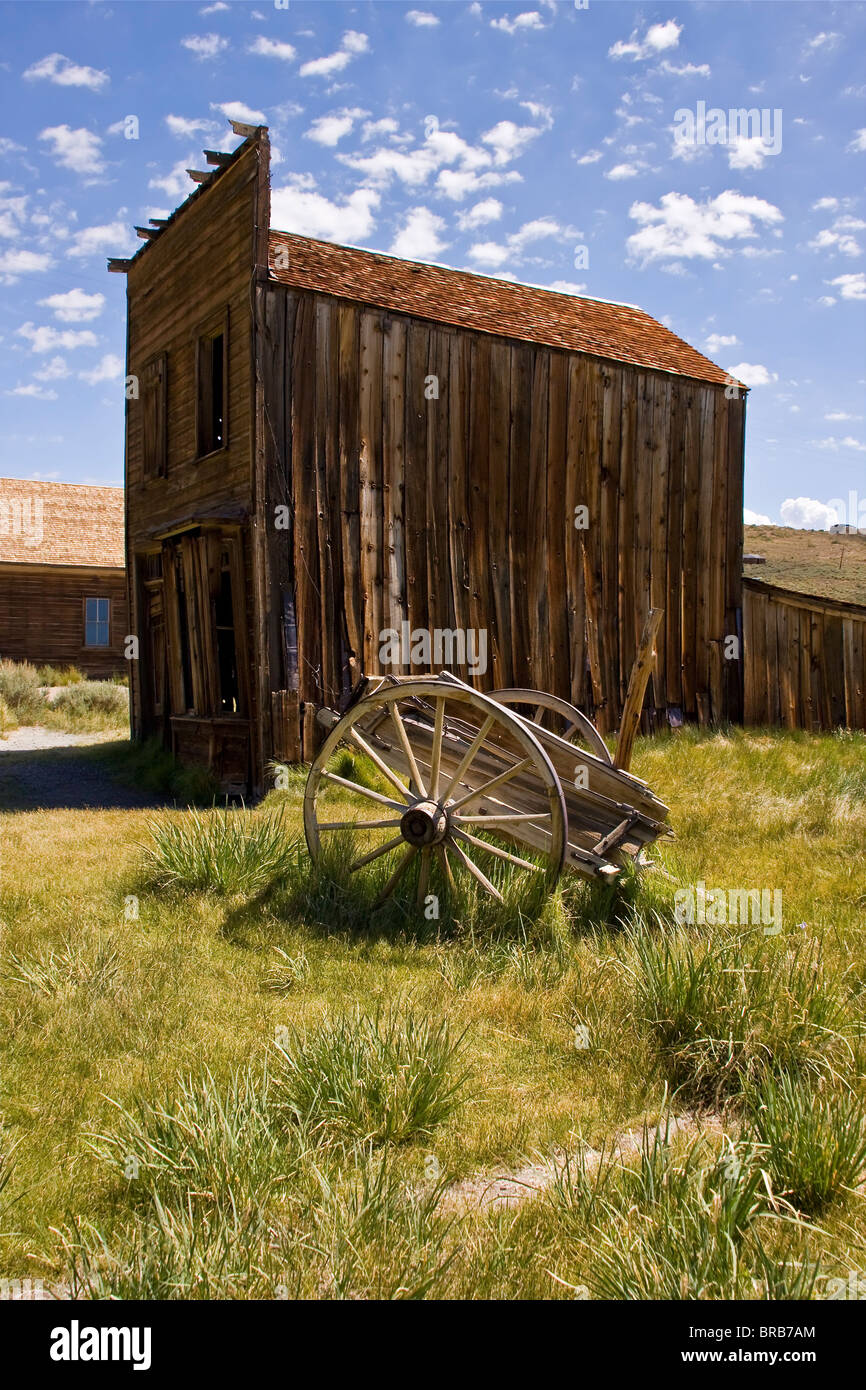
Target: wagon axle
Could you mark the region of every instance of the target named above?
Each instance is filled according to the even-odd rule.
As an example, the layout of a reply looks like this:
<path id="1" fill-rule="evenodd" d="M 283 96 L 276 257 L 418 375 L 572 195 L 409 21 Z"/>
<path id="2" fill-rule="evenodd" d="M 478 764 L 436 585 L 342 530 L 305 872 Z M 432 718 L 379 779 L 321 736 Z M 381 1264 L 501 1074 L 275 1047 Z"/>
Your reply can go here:
<path id="1" fill-rule="evenodd" d="M 420 848 L 440 843 L 446 838 L 449 826 L 449 815 L 440 802 L 424 799 L 417 802 L 406 811 L 400 820 L 400 829 L 404 839 L 411 845 Z"/>

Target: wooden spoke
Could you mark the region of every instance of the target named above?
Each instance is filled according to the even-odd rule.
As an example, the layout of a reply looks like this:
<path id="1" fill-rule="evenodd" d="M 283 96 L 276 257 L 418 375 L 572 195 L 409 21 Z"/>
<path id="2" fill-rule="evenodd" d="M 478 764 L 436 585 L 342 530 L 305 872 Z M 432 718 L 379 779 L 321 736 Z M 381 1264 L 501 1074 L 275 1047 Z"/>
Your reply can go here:
<path id="1" fill-rule="evenodd" d="M 458 810 L 462 806 L 482 796 L 488 795 L 490 791 L 512 778 L 532 763 L 530 757 L 525 757 L 513 766 L 454 803 L 452 811 Z"/>
<path id="2" fill-rule="evenodd" d="M 545 705 L 539 704 L 536 708 L 533 718 L 535 723 L 541 724 L 545 709 Z"/>
<path id="3" fill-rule="evenodd" d="M 428 845 L 420 851 L 420 865 L 417 892 L 417 907 L 422 908 L 425 904 L 431 864 L 431 850 Z"/>
<path id="4" fill-rule="evenodd" d="M 514 813 L 486 815 L 482 814 L 465 816 L 452 815 L 451 820 L 459 826 L 475 824 L 479 826 L 505 824 L 511 822 L 523 822 L 536 821 L 551 818 L 551 813 L 548 809 L 537 812 L 527 813 Z"/>
<path id="5" fill-rule="evenodd" d="M 374 763 L 382 774 L 409 803 L 412 799 L 412 795 L 409 790 L 376 752 L 353 727 L 347 731 L 349 736 Z"/>
<path id="6" fill-rule="evenodd" d="M 463 830 L 455 829 L 454 834 L 461 840 L 504 860 L 522 868 L 537 872 L 543 872 L 540 867 L 509 852 L 491 844 Z"/>
<path id="7" fill-rule="evenodd" d="M 464 852 L 457 843 L 451 841 L 451 849 L 463 866 L 486 890 L 492 896 L 501 903 L 503 899 L 501 893 L 490 881 L 482 871 Z"/>
<path id="8" fill-rule="evenodd" d="M 353 830 L 358 829 L 363 830 L 383 828 L 394 828 L 401 824 L 400 818 L 369 821 L 342 821 L 326 823 L 320 821 L 318 827 L 320 831 L 332 831 L 348 829 Z"/>
<path id="9" fill-rule="evenodd" d="M 442 794 L 441 799 L 443 803 L 447 801 L 455 787 L 459 785 L 464 775 L 467 771 L 472 761 L 486 738 L 495 720 L 493 715 L 489 715 L 484 721 L 476 737 L 465 754 L 447 787 Z"/>
<path id="10" fill-rule="evenodd" d="M 406 852 L 391 875 L 378 896 L 374 904 L 374 909 L 381 907 L 393 891 L 411 861 L 418 852 L 414 846 L 407 845 Z"/>
<path id="11" fill-rule="evenodd" d="M 351 866 L 351 872 L 355 872 L 356 870 L 378 858 L 404 843 L 403 836 L 397 836 L 365 855 L 353 862 Z"/>
<path id="12" fill-rule="evenodd" d="M 437 697 L 436 702 L 436 708 L 434 724 L 433 743 L 431 755 L 430 782 L 429 796 L 433 801 L 438 800 L 439 777 L 443 734 L 444 708 L 445 701 L 443 697 Z"/>
<path id="13" fill-rule="evenodd" d="M 402 812 L 405 808 L 405 803 L 397 802 L 360 784 L 348 780 L 326 770 L 321 773 L 322 778 L 329 780 L 345 788 L 384 805 L 398 810 Z"/>
<path id="14" fill-rule="evenodd" d="M 416 759 L 407 735 L 406 730 L 395 700 L 390 707 L 391 718 L 409 765 L 420 798 L 426 798 L 427 794 L 426 788 L 417 765 Z"/>

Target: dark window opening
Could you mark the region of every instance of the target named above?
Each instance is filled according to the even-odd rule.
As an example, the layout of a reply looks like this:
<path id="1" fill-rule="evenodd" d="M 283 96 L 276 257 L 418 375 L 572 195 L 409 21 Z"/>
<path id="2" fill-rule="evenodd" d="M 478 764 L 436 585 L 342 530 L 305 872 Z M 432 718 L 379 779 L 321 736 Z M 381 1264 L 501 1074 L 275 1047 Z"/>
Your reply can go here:
<path id="1" fill-rule="evenodd" d="M 179 556 L 176 567 L 176 577 L 179 639 L 180 643 L 181 667 L 183 691 L 183 707 L 189 714 L 194 712 L 192 676 L 188 620 L 187 598 L 184 582 L 183 566 Z"/>
<path id="2" fill-rule="evenodd" d="M 106 598 L 85 598 L 85 646 L 90 647 L 108 647 L 110 623 L 109 618 L 109 608 L 110 600 Z"/>
<path id="3" fill-rule="evenodd" d="M 217 661 L 219 677 L 219 704 L 221 713 L 239 713 L 239 687 L 231 576 L 228 555 L 223 553 L 220 566 L 220 584 L 215 603 L 215 621 L 217 648 Z"/>
<path id="4" fill-rule="evenodd" d="M 223 448 L 226 443 L 226 396 L 225 367 L 226 337 L 223 332 L 199 339 L 198 380 L 198 454 L 202 456 Z"/>

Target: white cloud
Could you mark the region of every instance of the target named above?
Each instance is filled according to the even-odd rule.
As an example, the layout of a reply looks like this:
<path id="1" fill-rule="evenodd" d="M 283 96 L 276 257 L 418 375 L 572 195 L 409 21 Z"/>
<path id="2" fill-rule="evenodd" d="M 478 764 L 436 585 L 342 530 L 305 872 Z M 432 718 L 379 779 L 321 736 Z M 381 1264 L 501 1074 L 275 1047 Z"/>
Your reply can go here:
<path id="1" fill-rule="evenodd" d="M 25 70 L 23 77 L 28 80 L 46 79 L 56 85 L 65 86 L 86 87 L 93 91 L 100 91 L 110 80 L 107 72 L 76 64 L 70 59 L 59 53 L 52 53 Z"/>
<path id="2" fill-rule="evenodd" d="M 622 181 L 637 176 L 640 171 L 636 165 L 629 163 L 621 163 L 614 166 L 603 174 L 605 178 L 612 181 Z"/>
<path id="3" fill-rule="evenodd" d="M 385 117 L 375 121 L 366 121 L 362 130 L 362 140 L 367 141 L 379 135 L 390 135 L 397 134 L 399 130 L 398 122 L 394 118 Z"/>
<path id="4" fill-rule="evenodd" d="M 353 59 L 369 50 L 369 40 L 367 35 L 353 30 L 346 30 L 342 36 L 340 48 L 332 54 L 304 63 L 300 69 L 301 77 L 318 76 L 330 76 L 345 69 Z"/>
<path id="5" fill-rule="evenodd" d="M 819 440 L 811 440 L 812 446 L 825 451 L 837 452 L 843 449 L 852 450 L 858 452 L 866 452 L 866 445 L 852 436 L 846 436 L 842 438 L 832 436 Z"/>
<path id="6" fill-rule="evenodd" d="M 214 13 L 219 13 L 228 11 L 231 7 L 223 0 L 215 0 L 215 3 L 209 4 L 199 9 L 199 14 L 203 15 L 208 15 Z"/>
<path id="7" fill-rule="evenodd" d="M 836 219 L 831 228 L 826 228 L 819 231 L 816 237 L 807 243 L 809 248 L 816 251 L 833 250 L 850 257 L 856 257 L 862 254 L 862 249 L 855 237 L 851 235 L 852 231 L 866 229 L 866 223 L 854 217 L 844 216 Z"/>
<path id="8" fill-rule="evenodd" d="M 838 522 L 838 517 L 835 509 L 816 499 L 804 497 L 786 499 L 781 505 L 780 512 L 785 525 L 799 529 L 823 530 Z"/>
<path id="9" fill-rule="evenodd" d="M 195 139 L 198 134 L 210 134 L 216 132 L 219 128 L 219 123 L 201 118 L 186 118 L 169 114 L 164 117 L 166 126 L 174 137 L 188 139 Z"/>
<path id="10" fill-rule="evenodd" d="M 736 134 L 726 145 L 729 167 L 733 169 L 762 169 L 767 157 L 773 154 L 773 144 L 769 139 L 765 141 L 761 135 L 749 136 Z"/>
<path id="11" fill-rule="evenodd" d="M 411 259 L 433 260 L 449 245 L 441 239 L 441 234 L 446 228 L 445 220 L 425 207 L 416 207 L 408 211 L 403 226 L 395 238 L 390 249 L 392 254 Z"/>
<path id="12" fill-rule="evenodd" d="M 439 174 L 436 181 L 437 190 L 443 195 L 455 201 L 461 201 L 468 195 L 474 195 L 487 189 L 510 183 L 521 182 L 523 177 L 516 171 L 488 172 L 480 174 L 468 169 L 456 170 L 443 169 Z"/>
<path id="13" fill-rule="evenodd" d="M 838 288 L 841 298 L 851 300 L 866 300 L 866 273 L 859 272 L 840 275 L 827 283 Z"/>
<path id="14" fill-rule="evenodd" d="M 458 214 L 457 221 L 459 229 L 463 231 L 473 230 L 487 223 L 497 220 L 502 216 L 503 204 L 494 198 L 488 198 L 477 203 L 464 213 Z"/>
<path id="15" fill-rule="evenodd" d="M 43 387 L 33 383 L 14 388 L 6 393 L 10 395 L 34 398 L 41 400 L 54 400 L 58 399 L 57 392 L 52 389 Z"/>
<path id="16" fill-rule="evenodd" d="M 284 61 L 293 61 L 296 56 L 296 50 L 290 43 L 272 39 L 259 35 L 248 47 L 247 51 L 253 55 L 277 58 Z"/>
<path id="17" fill-rule="evenodd" d="M 250 107 L 240 101 L 232 101 L 223 103 L 211 103 L 211 109 L 221 111 L 225 116 L 227 120 L 232 120 L 253 125 L 263 125 L 267 123 L 267 117 L 264 112 Z"/>
<path id="18" fill-rule="evenodd" d="M 830 422 L 842 422 L 859 420 L 863 419 L 862 415 L 853 414 L 843 411 L 829 412 L 824 414 L 824 419 Z"/>
<path id="19" fill-rule="evenodd" d="M 152 177 L 148 183 L 148 187 L 160 189 L 173 199 L 180 199 L 184 197 L 191 191 L 189 176 L 187 171 L 190 167 L 194 167 L 195 156 L 191 154 L 175 163 L 168 173 Z"/>
<path id="20" fill-rule="evenodd" d="M 540 14 L 536 11 L 530 11 L 519 14 L 512 20 L 506 16 L 490 21 L 490 27 L 510 35 L 517 33 L 543 29 L 545 27 Z"/>
<path id="21" fill-rule="evenodd" d="M 562 280 L 555 280 L 545 287 L 549 290 L 570 295 L 581 295 L 586 291 L 587 287 L 586 283 L 578 283 Z"/>
<path id="22" fill-rule="evenodd" d="M 665 59 L 660 65 L 660 70 L 668 75 L 683 76 L 693 76 L 710 77 L 711 73 L 710 67 L 707 63 L 700 64 L 686 63 L 678 66 Z"/>
<path id="23" fill-rule="evenodd" d="M 78 173 L 98 174 L 103 172 L 104 166 L 101 153 L 101 138 L 85 128 L 71 129 L 67 123 L 59 126 L 46 128 L 41 132 L 38 139 L 51 142 L 50 156 L 60 165 L 69 168 Z"/>
<path id="24" fill-rule="evenodd" d="M 750 387 L 754 387 L 771 384 L 778 380 L 778 375 L 769 371 L 764 365 L 741 362 L 725 369 L 730 376 Z"/>
<path id="25" fill-rule="evenodd" d="M 124 365 L 121 359 L 113 354 L 105 354 L 94 368 L 78 372 L 79 378 L 92 385 L 117 378 L 123 374 Z"/>
<path id="26" fill-rule="evenodd" d="M 40 306 L 50 308 L 61 322 L 86 322 L 95 319 L 103 310 L 106 300 L 102 293 L 88 293 L 78 287 L 63 293 L 57 293 L 39 301 Z"/>
<path id="27" fill-rule="evenodd" d="M 98 342 L 96 335 L 90 330 L 57 329 L 51 326 L 42 326 L 38 327 L 31 322 L 26 322 L 17 330 L 17 334 L 30 342 L 32 352 L 41 353 L 59 350 L 73 350 L 80 347 L 96 347 Z"/>
<path id="28" fill-rule="evenodd" d="M 744 508 L 743 516 L 744 524 L 749 525 L 772 525 L 774 524 L 769 517 L 752 511 L 748 508 Z"/>
<path id="29" fill-rule="evenodd" d="M 862 152 L 866 151 L 866 127 L 855 131 L 854 137 L 846 148 L 848 152 Z"/>
<path id="30" fill-rule="evenodd" d="M 38 253 L 23 249 L 17 249 L 0 253 L 0 274 L 7 276 L 16 276 L 23 273 L 37 272 L 48 269 L 52 262 L 52 257 L 45 253 Z"/>
<path id="31" fill-rule="evenodd" d="M 630 217 L 642 226 L 627 239 L 628 255 L 644 266 L 652 262 L 680 257 L 713 260 L 732 254 L 727 243 L 757 237 L 756 223 L 774 225 L 784 220 L 781 211 L 769 202 L 730 189 L 701 204 L 687 195 L 671 192 L 662 196 L 658 208 L 648 203 L 634 203 L 629 210 Z"/>
<path id="32" fill-rule="evenodd" d="M 111 223 L 92 226 L 75 234 L 66 253 L 74 257 L 84 257 L 107 252 L 118 254 L 133 248 L 137 243 L 127 223 L 118 220 Z"/>
<path id="33" fill-rule="evenodd" d="M 35 372 L 34 375 L 38 380 L 44 381 L 64 379 L 71 374 L 64 358 L 55 355 L 40 371 Z"/>
<path id="34" fill-rule="evenodd" d="M 436 15 L 429 12 L 416 10 L 411 10 L 406 13 L 405 18 L 407 22 L 417 27 L 435 27 L 440 24 L 440 20 Z"/>
<path id="35" fill-rule="evenodd" d="M 595 163 L 603 158 L 603 152 L 598 150 L 591 150 L 576 160 L 579 165 L 590 165 Z"/>
<path id="36" fill-rule="evenodd" d="M 356 244 L 369 237 L 375 225 L 374 213 L 379 207 L 381 196 L 375 189 L 359 188 L 340 202 L 332 202 L 321 194 L 302 185 L 304 180 L 294 179 L 288 186 L 272 191 L 272 227 L 325 240 Z"/>
<path id="37" fill-rule="evenodd" d="M 534 241 L 551 237 L 558 238 L 570 233 L 552 218 L 547 217 L 532 220 L 524 224 L 518 231 L 507 236 L 504 244 L 492 241 L 475 243 L 469 249 L 468 255 L 477 263 L 498 268 L 510 260 L 519 260 L 527 247 Z"/>
<path id="38" fill-rule="evenodd" d="M 490 146 L 494 153 L 494 162 L 498 165 L 505 164 L 520 156 L 543 131 L 543 127 L 527 126 L 519 126 L 508 120 L 499 122 L 481 136 L 482 142 Z M 549 128 L 548 121 L 545 128 Z"/>
<path id="39" fill-rule="evenodd" d="M 212 59 L 229 47 L 229 41 L 225 38 L 214 33 L 210 33 L 202 35 L 191 35 L 181 39 L 181 45 L 193 54 L 197 60 L 202 61 Z"/>
<path id="40" fill-rule="evenodd" d="M 725 335 L 716 333 L 712 333 L 707 338 L 704 344 L 705 351 L 713 355 L 717 353 L 720 349 L 735 346 L 739 344 L 739 340 L 735 334 Z"/>
<path id="41" fill-rule="evenodd" d="M 833 47 L 837 43 L 841 36 L 839 33 L 822 31 L 806 42 L 804 56 L 816 51 L 824 47 Z"/>
<path id="42" fill-rule="evenodd" d="M 607 54 L 614 59 L 627 58 L 633 61 L 654 57 L 662 52 L 677 47 L 683 26 L 678 24 L 673 19 L 662 23 L 657 23 L 649 27 L 643 40 L 638 39 L 636 29 L 628 41 L 620 40 L 613 44 Z"/>
<path id="43" fill-rule="evenodd" d="M 324 146 L 333 147 L 346 135 L 352 132 L 355 122 L 368 116 L 368 112 L 360 108 L 344 109 L 316 118 L 304 136 Z"/>

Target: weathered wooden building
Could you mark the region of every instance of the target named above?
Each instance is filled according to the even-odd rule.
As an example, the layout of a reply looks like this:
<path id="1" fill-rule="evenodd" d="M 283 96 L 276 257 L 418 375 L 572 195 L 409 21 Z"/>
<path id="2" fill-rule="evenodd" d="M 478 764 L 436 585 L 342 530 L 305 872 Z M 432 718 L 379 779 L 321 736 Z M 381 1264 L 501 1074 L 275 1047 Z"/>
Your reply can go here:
<path id="1" fill-rule="evenodd" d="M 2 478 L 0 482 L 0 658 L 59 666 L 74 665 L 91 677 L 125 673 L 124 638 L 129 633 L 124 552 L 124 501 L 122 488 Z"/>
<path id="2" fill-rule="evenodd" d="M 361 672 L 380 672 L 388 633 L 405 639 L 386 656 L 395 674 L 447 666 L 480 687 L 540 686 L 589 709 L 603 729 L 617 723 L 642 623 L 650 605 L 666 610 L 646 718 L 714 720 L 742 714 L 741 663 L 726 656 L 726 639 L 740 632 L 744 390 L 730 391 L 724 372 L 641 310 L 321 242 L 270 229 L 268 132 L 237 126 L 245 140 L 231 156 L 206 151 L 212 169 L 172 217 L 139 230 L 146 243 L 133 258 L 109 264 L 128 275 L 128 372 L 140 385 L 127 406 L 127 553 L 133 630 L 143 638 L 133 685 L 134 728 L 143 735 L 159 730 L 181 757 L 207 758 L 228 786 L 261 787 L 268 758 L 296 757 L 310 745 L 315 707 L 339 702 Z M 485 634 L 487 669 L 459 660 L 466 633 Z"/>

